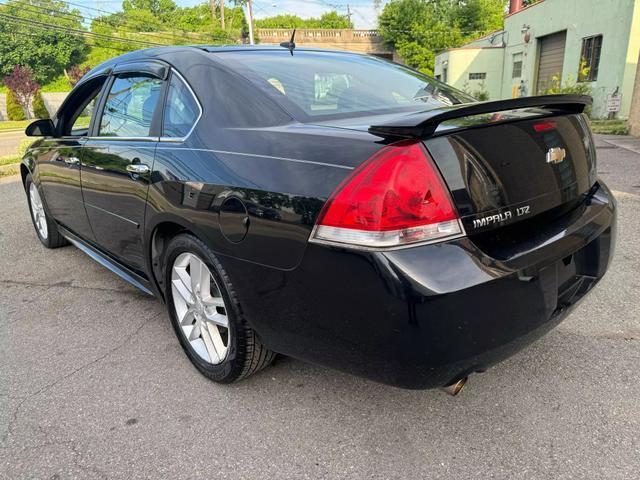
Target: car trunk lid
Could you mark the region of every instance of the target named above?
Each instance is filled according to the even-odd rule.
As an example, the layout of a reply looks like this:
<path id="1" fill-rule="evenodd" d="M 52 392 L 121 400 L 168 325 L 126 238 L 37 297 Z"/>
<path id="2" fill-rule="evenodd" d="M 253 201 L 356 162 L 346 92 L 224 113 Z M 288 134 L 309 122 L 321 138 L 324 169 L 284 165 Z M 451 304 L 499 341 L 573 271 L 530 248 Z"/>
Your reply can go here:
<path id="1" fill-rule="evenodd" d="M 531 219 L 542 213 L 561 208 L 565 210 L 580 202 L 596 181 L 595 151 L 588 123 L 582 112 L 591 102 L 590 97 L 571 95 L 545 96 L 448 106 L 413 113 L 353 118 L 330 122 L 332 127 L 362 130 L 383 138 L 384 144 L 410 138 L 421 139 L 438 167 L 449 188 L 467 235 L 481 233 L 524 220 Z"/>

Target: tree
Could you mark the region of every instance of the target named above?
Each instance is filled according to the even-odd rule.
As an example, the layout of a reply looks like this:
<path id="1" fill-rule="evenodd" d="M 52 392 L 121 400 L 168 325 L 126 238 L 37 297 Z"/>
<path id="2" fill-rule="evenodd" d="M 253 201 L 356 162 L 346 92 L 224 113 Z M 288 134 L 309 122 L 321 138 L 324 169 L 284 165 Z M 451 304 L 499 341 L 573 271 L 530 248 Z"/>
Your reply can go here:
<path id="1" fill-rule="evenodd" d="M 475 38 L 501 27 L 506 4 L 506 0 L 391 0 L 385 7 L 379 18 L 379 30 L 385 41 L 392 44 L 407 64 L 429 74 L 433 74 L 435 55 L 443 49 L 461 46 L 466 41 Z"/>
<path id="2" fill-rule="evenodd" d="M 15 96 L 10 89 L 7 93 L 6 102 L 7 100 L 7 116 L 8 120 L 13 121 L 18 121 L 25 120 L 26 116 L 24 111 Z"/>
<path id="3" fill-rule="evenodd" d="M 453 20 L 457 22 L 465 38 L 474 38 L 496 30 L 502 28 L 506 7 L 506 0 L 468 0 L 453 10 Z"/>
<path id="4" fill-rule="evenodd" d="M 321 17 L 304 19 L 296 15 L 284 14 L 255 20 L 255 24 L 257 28 L 301 28 L 318 29 L 322 28 L 329 29 L 346 29 L 353 28 L 353 25 L 348 18 L 339 14 L 335 11 L 325 12 Z"/>
<path id="5" fill-rule="evenodd" d="M 11 74 L 4 78 L 4 84 L 13 94 L 17 101 L 23 109 L 27 119 L 31 119 L 32 102 L 34 97 L 39 90 L 40 86 L 37 81 L 34 80 L 31 69 L 27 67 L 15 66 Z"/>
<path id="6" fill-rule="evenodd" d="M 169 15 L 173 13 L 178 8 L 176 4 L 173 0 L 124 0 L 122 4 L 123 11 L 126 13 L 135 10 L 148 12 L 155 17 L 160 18 L 165 20 L 169 20 Z"/>
<path id="7" fill-rule="evenodd" d="M 5 5 L 0 4 L 0 14 L 6 15 L 0 22 L 0 78 L 10 74 L 15 65 L 30 66 L 34 79 L 41 83 L 46 83 L 62 73 L 66 66 L 82 62 L 87 52 L 87 46 L 82 36 L 64 29 L 84 30 L 81 20 L 68 14 L 79 14 L 78 10 L 69 10 L 65 3 L 57 0 L 20 0 L 20 4 L 14 0 L 8 0 Z M 40 24 L 54 25 L 59 28 L 48 27 Z"/>
<path id="8" fill-rule="evenodd" d="M 49 113 L 44 102 L 44 100 L 40 91 L 39 91 L 34 95 L 33 102 L 33 111 L 35 118 L 42 119 L 49 119 L 50 117 Z"/>
<path id="9" fill-rule="evenodd" d="M 66 71 L 66 77 L 71 85 L 72 87 L 76 85 L 85 74 L 88 73 L 91 67 L 87 66 L 74 65 Z"/>

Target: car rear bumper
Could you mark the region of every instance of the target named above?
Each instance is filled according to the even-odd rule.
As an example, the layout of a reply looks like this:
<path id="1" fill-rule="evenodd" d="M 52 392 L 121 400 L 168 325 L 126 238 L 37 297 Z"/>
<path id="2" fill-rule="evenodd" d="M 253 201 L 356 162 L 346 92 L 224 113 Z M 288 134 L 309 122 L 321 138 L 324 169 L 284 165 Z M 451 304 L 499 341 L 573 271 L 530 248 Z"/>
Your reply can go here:
<path id="1" fill-rule="evenodd" d="M 534 235 L 519 238 L 501 252 L 502 257 L 489 256 L 470 238 L 382 253 L 359 252 L 310 244 L 301 264 L 292 271 L 281 271 L 228 259 L 224 262 L 233 280 L 248 317 L 266 345 L 278 352 L 403 388 L 430 388 L 444 386 L 472 372 L 482 370 L 514 353 L 558 324 L 567 314 L 604 275 L 613 254 L 616 228 L 615 200 L 607 187 L 601 183 L 588 200 L 571 211 L 547 223 Z"/>

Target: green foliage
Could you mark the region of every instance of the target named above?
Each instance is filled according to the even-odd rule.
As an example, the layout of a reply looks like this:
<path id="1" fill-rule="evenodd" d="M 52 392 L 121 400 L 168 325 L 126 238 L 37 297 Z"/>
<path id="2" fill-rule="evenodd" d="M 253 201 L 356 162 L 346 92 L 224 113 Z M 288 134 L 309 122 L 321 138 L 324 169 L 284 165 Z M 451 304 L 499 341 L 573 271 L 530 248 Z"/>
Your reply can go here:
<path id="1" fill-rule="evenodd" d="M 476 89 L 473 89 L 470 87 L 468 82 L 465 82 L 462 90 L 474 98 L 479 101 L 487 101 L 490 99 L 489 92 L 487 91 L 485 82 L 483 80 L 478 84 Z"/>
<path id="2" fill-rule="evenodd" d="M 503 0 L 467 0 L 466 2 L 460 3 L 459 7 L 453 10 L 452 14 L 466 38 L 474 38 L 496 30 L 502 28 L 505 11 L 506 2 Z"/>
<path id="3" fill-rule="evenodd" d="M 576 83 L 575 79 L 571 76 L 567 76 L 563 82 L 559 75 L 553 75 L 550 82 L 546 87 L 548 87 L 539 94 L 544 95 L 564 94 L 583 95 L 592 95 L 592 89 L 590 83 Z M 593 107 L 589 106 L 585 109 L 585 113 L 589 116 L 591 116 L 592 108 Z"/>
<path id="4" fill-rule="evenodd" d="M 591 126 L 593 133 L 601 134 L 620 135 L 629 135 L 629 127 L 628 123 L 624 120 L 591 120 Z"/>
<path id="5" fill-rule="evenodd" d="M 35 22 L 57 25 L 61 27 L 83 30 L 80 19 L 67 14 L 79 14 L 78 10 L 70 10 L 64 2 L 56 0 L 27 0 L 31 5 L 25 5 L 23 1 L 7 0 L 6 4 L 0 4 L 0 13 L 23 20 L 21 21 L 4 17 L 0 23 L 0 78 L 8 75 L 16 65 L 29 66 L 33 72 L 35 80 L 42 84 L 46 83 L 61 73 L 65 67 L 83 60 L 88 47 L 82 37 L 72 33 L 39 25 Z M 68 15 L 51 15 L 52 11 L 64 13 Z"/>
<path id="6" fill-rule="evenodd" d="M 209 4 L 205 2 L 189 7 L 177 7 L 172 0 L 125 0 L 123 7 L 124 11 L 96 18 L 92 21 L 91 28 L 92 32 L 107 36 L 123 38 L 121 41 L 113 39 L 97 39 L 94 44 L 101 50 L 100 59 L 90 59 L 88 64 L 95 65 L 108 58 L 126 51 L 144 48 L 143 44 L 132 43 L 131 40 L 164 44 L 195 44 L 236 43 L 248 30 L 242 7 L 225 8 L 225 30 L 219 25 L 220 13 L 219 7 L 216 8 L 216 18 L 214 22 Z"/>
<path id="7" fill-rule="evenodd" d="M 25 112 L 15 96 L 12 91 L 8 90 L 6 94 L 7 110 L 7 114 L 8 120 L 15 121 L 25 120 L 26 118 Z"/>
<path id="8" fill-rule="evenodd" d="M 48 110 L 46 108 L 41 92 L 37 92 L 34 97 L 32 107 L 35 118 L 40 119 L 48 119 L 50 118 Z"/>
<path id="9" fill-rule="evenodd" d="M 575 79 L 571 76 L 568 76 L 563 82 L 560 76 L 556 75 L 551 77 L 551 80 L 542 93 L 543 95 L 562 94 L 591 95 L 592 91 L 590 84 L 586 83 L 576 83 Z"/>
<path id="10" fill-rule="evenodd" d="M 66 92 L 71 90 L 71 86 L 69 82 L 63 74 L 58 76 L 48 83 L 42 86 L 41 91 L 42 93 L 51 92 Z"/>
<path id="11" fill-rule="evenodd" d="M 165 17 L 173 13 L 177 8 L 176 3 L 172 0 L 123 0 L 122 7 L 125 13 L 133 11 L 145 11 L 150 13 L 154 17 L 160 18 Z"/>
<path id="12" fill-rule="evenodd" d="M 379 18 L 379 30 L 385 41 L 392 44 L 407 64 L 428 74 L 433 74 L 435 56 L 439 51 L 449 48 L 461 46 L 465 42 L 483 35 L 502 27 L 506 0 L 391 0 L 385 7 Z"/>
<path id="13" fill-rule="evenodd" d="M 317 18 L 304 19 L 296 15 L 284 14 L 255 20 L 255 24 L 256 28 L 286 28 L 315 29 L 319 28 L 334 29 L 346 29 L 353 28 L 353 25 L 348 18 L 339 14 L 335 11 L 330 11 Z"/>

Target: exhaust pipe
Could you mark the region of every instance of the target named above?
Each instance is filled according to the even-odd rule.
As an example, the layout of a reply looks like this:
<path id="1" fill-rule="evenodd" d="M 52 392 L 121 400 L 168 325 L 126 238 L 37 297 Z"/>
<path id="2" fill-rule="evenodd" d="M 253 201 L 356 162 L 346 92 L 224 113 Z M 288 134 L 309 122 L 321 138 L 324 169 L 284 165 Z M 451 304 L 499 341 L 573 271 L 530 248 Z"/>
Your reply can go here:
<path id="1" fill-rule="evenodd" d="M 464 377 L 449 385 L 441 388 L 444 392 L 452 396 L 455 396 L 460 393 L 466 384 L 469 377 Z"/>

